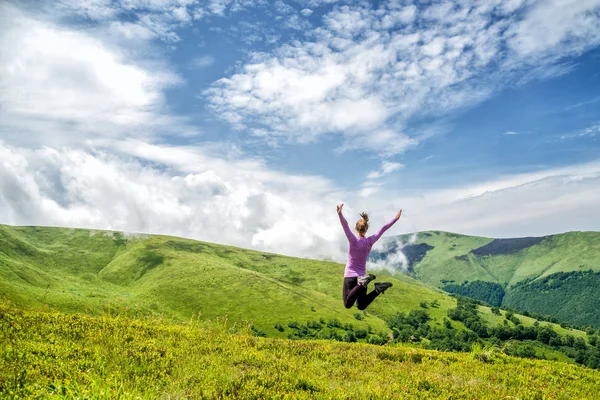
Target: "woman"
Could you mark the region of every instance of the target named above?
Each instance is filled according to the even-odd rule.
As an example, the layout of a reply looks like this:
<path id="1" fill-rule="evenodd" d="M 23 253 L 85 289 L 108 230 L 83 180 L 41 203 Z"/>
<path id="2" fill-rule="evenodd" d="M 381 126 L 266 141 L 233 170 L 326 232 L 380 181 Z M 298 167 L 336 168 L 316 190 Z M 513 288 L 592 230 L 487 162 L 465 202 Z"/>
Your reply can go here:
<path id="1" fill-rule="evenodd" d="M 367 294 L 367 286 L 370 281 L 376 278 L 373 274 L 366 274 L 366 261 L 373 245 L 382 235 L 389 228 L 401 217 L 402 209 L 398 212 L 394 219 L 385 225 L 375 234 L 367 238 L 365 236 L 368 229 L 368 215 L 365 213 L 361 213 L 361 219 L 357 221 L 355 228 L 358 235 L 358 238 L 353 234 L 349 227 L 347 222 L 342 213 L 343 203 L 337 206 L 337 211 L 344 231 L 349 242 L 348 259 L 344 274 L 343 297 L 345 307 L 349 309 L 356 303 L 359 310 L 363 310 L 367 308 L 376 297 L 387 289 L 393 285 L 389 282 L 375 283 L 375 289 Z"/>

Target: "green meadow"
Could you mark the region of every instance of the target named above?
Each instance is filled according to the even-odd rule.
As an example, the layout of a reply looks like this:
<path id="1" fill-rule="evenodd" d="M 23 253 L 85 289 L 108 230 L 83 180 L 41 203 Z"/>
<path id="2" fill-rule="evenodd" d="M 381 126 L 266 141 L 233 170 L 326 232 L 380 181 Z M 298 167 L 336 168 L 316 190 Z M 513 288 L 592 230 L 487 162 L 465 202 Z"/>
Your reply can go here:
<path id="1" fill-rule="evenodd" d="M 37 398 L 137 399 L 142 398 L 175 399 L 209 399 L 232 398 L 257 399 L 414 399 L 440 398 L 453 399 L 594 399 L 600 389 L 600 371 L 583 368 L 570 364 L 510 357 L 490 349 L 475 347 L 471 353 L 448 353 L 401 346 L 379 346 L 366 344 L 260 338 L 251 336 L 249 326 L 220 320 L 209 323 L 195 317 L 184 323 L 176 323 L 157 317 L 89 316 L 48 311 L 27 311 L 2 303 L 0 309 L 0 397 L 8 399 Z"/>

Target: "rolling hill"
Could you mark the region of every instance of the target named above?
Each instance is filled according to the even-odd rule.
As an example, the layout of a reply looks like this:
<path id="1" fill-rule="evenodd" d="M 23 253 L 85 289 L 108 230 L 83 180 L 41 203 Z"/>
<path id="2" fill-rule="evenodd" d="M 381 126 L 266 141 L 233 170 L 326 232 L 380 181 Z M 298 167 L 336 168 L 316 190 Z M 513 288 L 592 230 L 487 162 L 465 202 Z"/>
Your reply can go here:
<path id="1" fill-rule="evenodd" d="M 212 319 L 226 315 L 233 321 L 252 321 L 257 328 L 271 336 L 287 335 L 274 328 L 275 324 L 287 325 L 291 321 L 302 323 L 320 319 L 337 321 L 380 332 L 389 331 L 380 317 L 419 308 L 420 301 L 438 302 L 440 306 L 431 310 L 432 317 L 439 324 L 456 301 L 440 290 L 435 290 L 407 276 L 388 277 L 395 285 L 357 319 L 357 309 L 346 310 L 341 303 L 341 278 L 344 266 L 337 263 L 296 258 L 166 236 L 148 235 L 126 235 L 119 232 L 43 227 L 13 227 L 0 225 L 0 295 L 22 307 L 37 308 L 44 306 L 67 312 L 104 313 L 108 308 L 164 315 L 174 319 L 185 320 L 195 313 L 201 313 L 204 318 Z"/>
<path id="2" fill-rule="evenodd" d="M 428 348 L 467 351 L 478 341 L 505 347 L 507 354 L 583 363 L 595 367 L 600 364 L 600 355 L 596 354 L 597 337 L 575 330 L 474 304 L 463 304 L 447 293 L 403 274 L 391 276 L 378 272 L 378 279 L 393 281 L 394 286 L 372 304 L 366 312 L 344 308 L 341 299 L 342 264 L 291 257 L 167 236 L 153 235 L 128 235 L 120 232 L 44 227 L 15 227 L 0 225 L 0 296 L 20 308 L 37 310 L 52 309 L 69 313 L 136 317 L 154 315 L 181 322 L 193 318 L 242 325 L 249 321 L 256 336 L 298 339 L 308 338 L 384 344 L 392 340 Z"/>
<path id="3" fill-rule="evenodd" d="M 373 254 L 374 259 L 384 259 L 400 249 L 406 254 L 409 262 L 409 274 L 420 281 L 452 292 L 477 298 L 493 305 L 514 308 L 522 312 L 550 315 L 561 321 L 583 326 L 600 327 L 600 308 L 596 298 L 600 287 L 600 232 L 576 232 L 533 238 L 497 239 L 460 235 L 446 232 L 420 232 L 412 243 L 407 235 L 388 239 L 381 251 Z"/>

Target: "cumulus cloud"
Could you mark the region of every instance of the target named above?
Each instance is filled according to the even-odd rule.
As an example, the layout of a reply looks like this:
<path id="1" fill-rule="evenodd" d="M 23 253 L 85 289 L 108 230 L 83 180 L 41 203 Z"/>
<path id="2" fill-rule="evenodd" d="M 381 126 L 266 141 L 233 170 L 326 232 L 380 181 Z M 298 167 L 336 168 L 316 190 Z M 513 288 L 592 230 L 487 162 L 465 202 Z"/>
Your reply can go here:
<path id="1" fill-rule="evenodd" d="M 268 250 L 299 256 L 329 256 L 341 252 L 335 238 L 341 236 L 333 206 L 341 196 L 326 179 L 315 176 L 285 175 L 270 171 L 260 162 L 249 160 L 228 161 L 207 156 L 200 149 L 155 145 L 129 140 L 108 151 L 48 147 L 32 150 L 0 144 L 0 207 L 3 223 L 65 226 L 123 230 L 131 232 L 172 234 L 214 242 Z"/>
<path id="2" fill-rule="evenodd" d="M 419 230 L 438 229 L 490 236 L 542 235 L 564 230 L 595 230 L 600 222 L 597 205 L 600 199 L 600 163 L 589 164 L 508 177 L 467 187 L 430 191 L 413 195 L 382 189 L 378 197 L 366 199 L 340 189 L 327 179 L 319 176 L 294 175 L 271 171 L 261 160 L 239 157 L 230 160 L 205 154 L 203 147 L 184 147 L 161 145 L 132 139 L 113 143 L 113 147 L 89 149 L 43 147 L 31 149 L 0 144 L 0 223 L 23 225 L 49 225 L 122 230 L 130 232 L 168 234 L 304 257 L 319 258 L 325 257 L 343 261 L 347 245 L 335 213 L 334 204 L 346 202 L 345 212 L 349 220 L 363 210 L 370 212 L 373 229 L 389 220 L 401 207 L 408 211 L 386 236 Z"/>
<path id="3" fill-rule="evenodd" d="M 574 66 L 567 63 L 557 64 L 563 57 L 578 54 L 600 43 L 598 0 L 541 2 L 513 0 L 508 2 L 442 1 L 420 6 L 391 3 L 376 8 L 365 4 L 338 6 L 323 16 L 323 25 L 303 40 L 295 40 L 278 48 L 272 53 L 254 54 L 238 72 L 215 83 L 204 95 L 209 99 L 212 109 L 239 129 L 257 129 L 281 140 L 301 143 L 319 140 L 326 135 L 340 135 L 345 141 L 340 150 L 356 149 L 361 142 L 372 150 L 387 150 L 387 156 L 405 151 L 410 145 L 397 145 L 403 138 L 389 132 L 401 132 L 412 119 L 430 115 L 437 116 L 481 102 L 497 90 L 512 84 L 522 84 L 533 79 L 546 79 L 570 72 Z M 418 142 L 418 137 L 406 137 L 403 142 Z"/>
<path id="4" fill-rule="evenodd" d="M 186 129 L 184 121 L 165 113 L 163 90 L 180 83 L 180 78 L 161 63 L 151 59 L 137 59 L 129 53 L 104 42 L 88 32 L 63 27 L 33 18 L 8 5 L 2 5 L 0 15 L 0 88 L 0 118 L 2 122 L 2 137 L 11 142 L 60 144 L 100 137 L 116 137 L 139 134 L 150 126 L 165 132 Z"/>

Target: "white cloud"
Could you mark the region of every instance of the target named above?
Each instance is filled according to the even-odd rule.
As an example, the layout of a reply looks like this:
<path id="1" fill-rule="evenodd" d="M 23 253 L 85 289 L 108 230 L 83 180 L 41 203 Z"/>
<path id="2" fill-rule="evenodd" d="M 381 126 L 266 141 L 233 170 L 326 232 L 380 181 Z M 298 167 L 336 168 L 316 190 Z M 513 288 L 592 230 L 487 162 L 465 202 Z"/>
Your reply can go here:
<path id="1" fill-rule="evenodd" d="M 187 7 L 179 7 L 175 9 L 174 9 L 172 13 L 173 13 L 173 17 L 177 20 L 181 22 L 186 22 L 190 21 L 192 17 L 191 17 L 186 8 Z"/>
<path id="2" fill-rule="evenodd" d="M 301 13 L 304 17 L 308 17 L 313 14 L 313 11 L 310 9 L 306 8 L 301 10 Z"/>
<path id="3" fill-rule="evenodd" d="M 371 206 L 379 210 L 387 210 L 387 214 L 392 215 L 395 208 L 402 208 L 407 212 L 402 217 L 404 222 L 402 231 L 440 230 L 491 237 L 507 237 L 538 236 L 576 230 L 596 230 L 600 221 L 600 212 L 596 206 L 600 200 L 600 162 L 596 162 L 524 174 L 515 175 L 467 186 L 462 186 L 441 190 L 424 191 L 416 194 L 410 194 L 392 190 L 381 191 L 376 198 L 370 198 Z"/>
<path id="4" fill-rule="evenodd" d="M 230 0 L 210 0 L 207 8 L 213 13 L 217 15 L 223 16 L 225 11 L 228 6 L 232 1 Z"/>
<path id="5" fill-rule="evenodd" d="M 69 17 L 74 14 L 83 16 L 99 24 L 122 23 L 128 26 L 128 30 L 132 30 L 131 26 L 136 25 L 152 32 L 154 36 L 168 43 L 174 43 L 181 40 L 176 32 L 179 28 L 189 25 L 194 17 L 200 17 L 207 14 L 200 9 L 198 0 L 64 0 L 57 2 L 50 2 L 42 8 L 43 12 L 57 14 L 59 19 L 65 16 Z M 36 13 L 34 8 L 28 12 Z"/>
<path id="6" fill-rule="evenodd" d="M 368 198 L 382 190 L 382 185 L 379 183 L 373 182 L 371 181 L 367 181 L 362 185 L 360 191 L 359 189 L 358 195 L 362 198 Z"/>
<path id="7" fill-rule="evenodd" d="M 287 141 L 304 142 L 319 140 L 326 135 L 340 135 L 344 140 L 341 150 L 368 148 L 376 151 L 387 150 L 386 155 L 400 153 L 419 141 L 419 137 L 406 137 L 404 145 L 398 145 L 398 136 L 389 132 L 402 132 L 412 119 L 431 115 L 438 116 L 479 103 L 507 85 L 524 84 L 534 79 L 547 79 L 571 72 L 575 65 L 568 63 L 556 63 L 564 56 L 578 54 L 600 43 L 598 0 L 537 2 L 513 0 L 509 2 L 445 1 L 419 6 L 403 6 L 393 2 L 379 8 L 372 8 L 365 4 L 337 6 L 323 17 L 323 26 L 315 30 L 302 41 L 296 40 L 281 46 L 269 54 L 255 54 L 234 74 L 218 81 L 204 93 L 211 103 L 212 109 L 239 129 L 258 129 Z M 565 20 L 558 19 L 564 11 Z"/>
<path id="8" fill-rule="evenodd" d="M 62 0 L 56 3 L 56 7 L 69 13 L 73 12 L 79 15 L 95 20 L 104 20 L 113 18 L 116 15 L 118 11 L 111 0 Z"/>
<path id="9" fill-rule="evenodd" d="M 149 126 L 166 132 L 182 128 L 184 122 L 163 113 L 164 101 L 163 89 L 179 83 L 180 79 L 161 64 L 151 59 L 135 59 L 132 54 L 105 43 L 93 34 L 75 29 L 62 27 L 32 18 L 12 7 L 0 5 L 0 45 L 2 49 L 0 56 L 0 104 L 0 114 L 2 137 L 11 143 L 65 143 L 101 137 L 119 137 L 123 135 L 140 135 Z M 122 24 L 113 29 L 128 29 L 132 27 Z M 144 32 L 138 32 L 134 35 L 144 36 Z"/>
<path id="10" fill-rule="evenodd" d="M 225 16 L 227 12 L 234 13 L 242 11 L 246 9 L 258 6 L 263 6 L 268 3 L 266 0 L 209 0 L 205 2 L 203 11 L 219 16 Z"/>
<path id="11" fill-rule="evenodd" d="M 546 1 L 539 1 L 529 8 L 523 18 L 509 29 L 507 33 L 509 37 L 508 44 L 517 52 L 526 57 L 547 56 L 554 57 L 580 53 L 591 45 L 600 42 L 600 33 L 598 29 L 600 5 L 600 0 L 548 0 Z M 557 48 L 559 52 L 543 53 Z"/>
<path id="12" fill-rule="evenodd" d="M 118 142 L 117 148 L 92 151 L 49 147 L 31 150 L 0 144 L 0 223 L 21 224 L 35 224 L 122 230 L 132 232 L 173 234 L 214 242 L 275 251 L 300 256 L 341 254 L 337 239 L 341 234 L 333 205 L 342 197 L 326 179 L 315 176 L 285 175 L 270 171 L 258 161 L 212 158 L 199 149 L 157 145 L 134 141 Z"/>
<path id="13" fill-rule="evenodd" d="M 274 7 L 276 12 L 282 14 L 293 14 L 295 13 L 295 9 L 291 6 L 285 2 L 281 0 L 276 0 L 274 3 Z"/>
<path id="14" fill-rule="evenodd" d="M 502 134 L 506 135 L 518 135 L 518 132 L 511 131 L 507 131 Z"/>
<path id="15" fill-rule="evenodd" d="M 384 161 L 381 166 L 380 170 L 370 172 L 367 176 L 367 179 L 377 179 L 383 176 L 398 170 L 404 167 L 404 165 L 399 163 L 394 162 Z"/>
<path id="16" fill-rule="evenodd" d="M 154 32 L 139 24 L 119 21 L 114 21 L 109 24 L 109 32 L 117 35 L 129 40 L 140 40 L 144 41 L 153 39 L 157 37 Z"/>
<path id="17" fill-rule="evenodd" d="M 168 234 L 304 257 L 329 257 L 344 261 L 346 243 L 335 212 L 335 204 L 346 202 L 345 214 L 352 223 L 358 212 L 364 210 L 370 212 L 373 229 L 391 219 L 400 207 L 407 211 L 400 221 L 388 232 L 388 236 L 417 230 L 436 229 L 489 236 L 507 236 L 540 235 L 572 230 L 595 230 L 600 223 L 600 162 L 508 177 L 471 186 L 425 192 L 415 195 L 371 185 L 355 195 L 343 192 L 328 180 L 318 176 L 289 175 L 269 170 L 261 160 L 220 158 L 207 155 L 201 147 L 187 148 L 131 140 L 115 143 L 115 147 L 92 150 L 45 147 L 31 150 L 0 143 L 0 223 L 24 225 L 49 225 L 123 230 L 131 232 Z M 377 197 L 369 196 L 379 189 Z"/>
<path id="18" fill-rule="evenodd" d="M 589 138 L 593 138 L 600 135 L 600 124 L 595 124 L 586 128 L 585 128 L 573 133 L 561 135 L 561 139 L 565 140 L 568 139 L 575 139 L 588 137 Z"/>
<path id="19" fill-rule="evenodd" d="M 71 18 L 74 14 L 88 19 L 80 25 L 88 27 L 95 24 L 99 26 L 115 24 L 115 29 L 121 29 L 125 35 L 137 34 L 142 33 L 139 29 L 135 32 L 135 26 L 152 33 L 153 38 L 159 39 L 172 47 L 181 40 L 178 33 L 180 29 L 191 25 L 193 21 L 206 20 L 212 17 L 221 17 L 256 7 L 263 7 L 269 3 L 265 0 L 210 0 L 206 1 L 192 0 L 61 0 L 56 2 L 47 2 L 41 7 L 27 7 L 27 2 L 23 2 L 22 9 L 43 19 L 51 16 L 53 20 L 70 19 L 75 23 Z"/>

